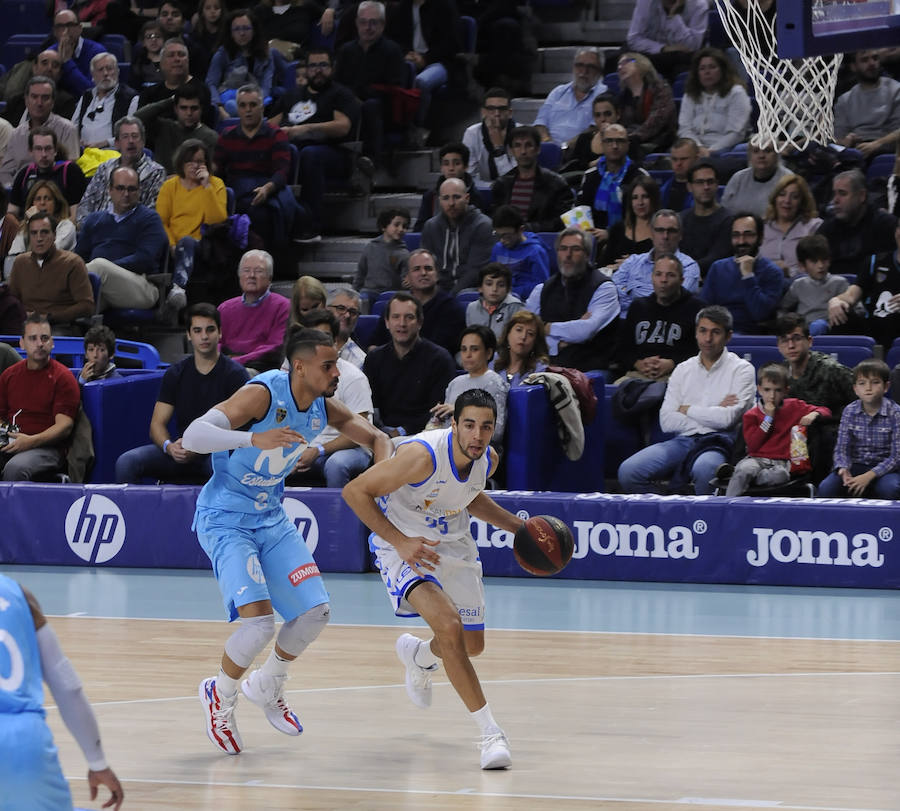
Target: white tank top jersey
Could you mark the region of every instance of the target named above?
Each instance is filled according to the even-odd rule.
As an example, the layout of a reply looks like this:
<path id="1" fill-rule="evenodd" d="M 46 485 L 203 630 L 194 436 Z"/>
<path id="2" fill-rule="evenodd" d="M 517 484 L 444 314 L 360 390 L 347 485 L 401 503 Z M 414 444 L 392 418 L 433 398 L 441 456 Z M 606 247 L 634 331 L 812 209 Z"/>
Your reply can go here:
<path id="1" fill-rule="evenodd" d="M 494 456 L 491 449 L 481 458 L 473 462 L 467 479 L 461 478 L 453 460 L 452 449 L 452 428 L 423 432 L 402 442 L 398 447 L 411 443 L 420 443 L 430 452 L 434 465 L 432 474 L 421 482 L 405 485 L 378 500 L 382 510 L 392 524 L 409 537 L 419 536 L 443 542 L 470 540 L 468 505 L 484 488 Z"/>

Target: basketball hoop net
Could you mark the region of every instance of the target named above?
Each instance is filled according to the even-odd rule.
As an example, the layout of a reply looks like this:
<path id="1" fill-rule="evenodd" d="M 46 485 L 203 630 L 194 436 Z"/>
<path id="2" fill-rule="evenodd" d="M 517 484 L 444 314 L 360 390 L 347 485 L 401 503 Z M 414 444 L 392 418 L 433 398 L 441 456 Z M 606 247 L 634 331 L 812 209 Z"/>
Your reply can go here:
<path id="1" fill-rule="evenodd" d="M 768 20 L 758 0 L 716 0 L 721 21 L 734 46 L 738 50 L 751 81 L 760 113 L 757 124 L 757 132 L 750 140 L 756 146 L 773 146 L 779 153 L 790 147 L 802 151 L 813 143 L 825 145 L 834 141 L 833 102 L 838 70 L 843 54 L 790 60 L 778 58 L 774 15 Z"/>

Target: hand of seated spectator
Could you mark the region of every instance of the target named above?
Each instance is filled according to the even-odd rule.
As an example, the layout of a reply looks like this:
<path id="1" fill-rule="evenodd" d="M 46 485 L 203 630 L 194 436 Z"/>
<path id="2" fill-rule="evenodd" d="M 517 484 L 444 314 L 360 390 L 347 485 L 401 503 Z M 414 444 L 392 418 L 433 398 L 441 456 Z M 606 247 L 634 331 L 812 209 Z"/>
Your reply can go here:
<path id="1" fill-rule="evenodd" d="M 266 202 L 269 196 L 270 192 L 271 183 L 267 183 L 263 185 L 252 189 L 255 193 L 250 205 L 260 205 Z"/>
<path id="2" fill-rule="evenodd" d="M 853 477 L 848 470 L 842 468 L 839 472 L 844 485 L 852 496 L 861 496 L 867 487 L 876 479 L 876 474 L 871 470 Z"/>
<path id="3" fill-rule="evenodd" d="M 736 263 L 739 269 L 742 278 L 748 278 L 753 275 L 753 268 L 755 261 L 755 257 L 751 255 L 747 255 L 736 258 Z"/>
<path id="4" fill-rule="evenodd" d="M 863 157 L 868 158 L 876 152 L 879 147 L 876 141 L 869 141 L 856 144 L 856 148 L 862 153 Z"/>
<path id="5" fill-rule="evenodd" d="M 434 418 L 440 421 L 446 420 L 452 416 L 454 411 L 454 404 L 440 403 L 430 409 L 430 412 Z"/>
<path id="6" fill-rule="evenodd" d="M 808 426 L 814 422 L 820 414 L 817 412 L 811 412 L 799 420 L 799 424 L 802 426 Z"/>
<path id="7" fill-rule="evenodd" d="M 410 50 L 405 57 L 406 61 L 412 62 L 419 73 L 425 66 L 424 56 L 416 51 Z"/>
<path id="8" fill-rule="evenodd" d="M 739 401 L 737 396 L 733 393 L 725 396 L 719 404 L 720 407 L 730 407 L 738 404 Z"/>
<path id="9" fill-rule="evenodd" d="M 334 18 L 335 14 L 333 8 L 327 8 L 320 19 L 319 22 L 320 29 L 323 36 L 328 37 L 334 29 Z"/>
<path id="10" fill-rule="evenodd" d="M 607 241 L 608 235 L 608 230 L 600 228 L 592 228 L 590 232 L 592 236 L 597 243 L 602 243 Z"/>
<path id="11" fill-rule="evenodd" d="M 11 455 L 31 449 L 38 446 L 33 436 L 24 434 L 20 432 L 9 435 L 9 442 L 0 449 L 1 452 Z"/>
<path id="12" fill-rule="evenodd" d="M 195 458 L 198 454 L 183 448 L 181 439 L 180 438 L 168 444 L 165 452 L 173 458 L 177 463 L 182 464 L 186 463 Z"/>
<path id="13" fill-rule="evenodd" d="M 94 361 L 86 361 L 83 365 L 81 372 L 81 377 L 85 382 L 89 382 L 96 377 L 95 366 Z"/>
<path id="14" fill-rule="evenodd" d="M 294 468 L 296 472 L 302 472 L 308 470 L 319 455 L 318 448 L 314 446 L 308 446 L 303 452 L 299 458 Z"/>
<path id="15" fill-rule="evenodd" d="M 841 325 L 847 322 L 848 313 L 851 305 L 846 301 L 838 297 L 832 297 L 828 303 L 828 320 L 829 326 Z"/>

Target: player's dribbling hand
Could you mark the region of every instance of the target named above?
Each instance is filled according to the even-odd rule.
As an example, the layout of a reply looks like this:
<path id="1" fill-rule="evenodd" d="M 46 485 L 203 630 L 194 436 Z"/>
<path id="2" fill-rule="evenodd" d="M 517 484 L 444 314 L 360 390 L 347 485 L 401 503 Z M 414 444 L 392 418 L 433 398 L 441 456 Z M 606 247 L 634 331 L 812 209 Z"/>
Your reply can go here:
<path id="1" fill-rule="evenodd" d="M 255 447 L 264 450 L 287 447 L 298 443 L 304 441 L 303 436 L 293 429 L 285 428 L 274 428 L 264 431 L 252 434 L 251 439 L 251 444 Z"/>
<path id="2" fill-rule="evenodd" d="M 90 797 L 92 801 L 97 798 L 98 790 L 101 785 L 105 786 L 111 791 L 111 796 L 109 800 L 101 806 L 104 808 L 112 808 L 116 811 L 121 807 L 124 797 L 124 792 L 115 773 L 109 767 L 103 770 L 88 772 L 88 782 L 90 789 Z"/>
<path id="3" fill-rule="evenodd" d="M 431 540 L 421 537 L 413 537 L 405 540 L 394 546 L 402 559 L 413 569 L 422 569 L 433 571 L 440 560 L 440 556 L 430 548 L 438 545 L 439 541 Z"/>

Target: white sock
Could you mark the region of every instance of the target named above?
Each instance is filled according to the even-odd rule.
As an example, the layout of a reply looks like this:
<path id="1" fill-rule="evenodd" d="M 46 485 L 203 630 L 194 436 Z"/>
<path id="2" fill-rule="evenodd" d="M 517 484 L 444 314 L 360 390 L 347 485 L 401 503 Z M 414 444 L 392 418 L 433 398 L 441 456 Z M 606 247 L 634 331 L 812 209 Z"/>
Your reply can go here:
<path id="1" fill-rule="evenodd" d="M 260 669 L 261 674 L 272 677 L 282 677 L 287 675 L 287 668 L 292 660 L 284 659 L 278 656 L 273 646 L 272 651 L 267 659 Z"/>
<path id="2" fill-rule="evenodd" d="M 487 735 L 501 731 L 493 717 L 489 705 L 487 703 L 480 709 L 469 714 L 480 728 L 482 735 Z"/>
<path id="3" fill-rule="evenodd" d="M 230 677 L 220 668 L 219 672 L 216 678 L 216 688 L 220 695 L 226 698 L 229 698 L 235 695 L 237 691 L 239 679 L 234 679 Z"/>
<path id="4" fill-rule="evenodd" d="M 437 656 L 432 652 L 430 640 L 426 642 L 427 641 L 421 640 L 414 656 L 414 662 L 422 668 L 429 668 L 437 664 L 439 660 Z"/>

